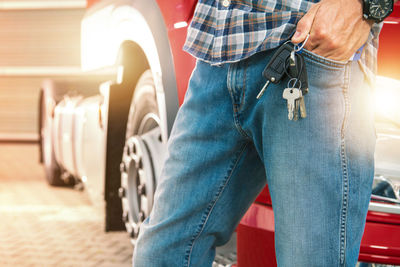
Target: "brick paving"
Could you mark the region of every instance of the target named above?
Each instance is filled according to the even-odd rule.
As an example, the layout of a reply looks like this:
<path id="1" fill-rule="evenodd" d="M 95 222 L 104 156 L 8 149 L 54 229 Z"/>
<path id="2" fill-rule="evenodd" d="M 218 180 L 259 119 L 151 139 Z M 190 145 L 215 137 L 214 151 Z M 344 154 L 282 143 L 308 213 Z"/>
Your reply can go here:
<path id="1" fill-rule="evenodd" d="M 34 144 L 10 144 L 0 143 L 0 266 L 111 266 L 131 266 L 131 257 L 133 248 L 125 232 L 104 233 L 104 214 L 101 207 L 92 204 L 87 193 L 70 188 L 58 188 L 49 186 L 45 179 L 43 167 L 38 163 L 38 146 Z"/>

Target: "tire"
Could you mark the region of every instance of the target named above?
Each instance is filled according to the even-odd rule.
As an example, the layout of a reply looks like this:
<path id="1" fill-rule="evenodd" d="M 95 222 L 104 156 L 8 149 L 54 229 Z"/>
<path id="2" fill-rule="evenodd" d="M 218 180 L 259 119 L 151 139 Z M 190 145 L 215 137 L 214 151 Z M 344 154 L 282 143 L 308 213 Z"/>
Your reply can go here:
<path id="1" fill-rule="evenodd" d="M 65 182 L 62 178 L 62 170 L 55 158 L 54 148 L 53 125 L 53 113 L 57 102 L 56 91 L 52 83 L 46 85 L 48 85 L 41 89 L 40 96 L 39 119 L 40 149 L 41 155 L 41 159 L 45 169 L 45 173 L 46 179 L 49 185 L 56 186 L 67 186 L 71 185 L 71 182 Z"/>
<path id="2" fill-rule="evenodd" d="M 154 166 L 156 168 L 154 160 L 150 153 L 148 140 L 143 139 L 145 135 L 154 132 L 155 128 L 160 127 L 159 114 L 155 86 L 151 71 L 147 70 L 141 76 L 136 86 L 132 99 L 129 112 L 126 130 L 126 139 L 121 166 L 121 187 L 119 192 L 122 199 L 123 215 L 123 221 L 134 245 L 140 229 L 140 225 L 149 214 L 152 206 L 156 184 Z M 152 143 L 161 143 L 161 137 L 156 134 L 154 140 L 158 140 Z"/>
<path id="3" fill-rule="evenodd" d="M 148 114 L 155 114 L 159 116 L 157 101 L 156 97 L 155 86 L 151 71 L 147 69 L 141 76 L 137 84 L 132 100 L 128 117 L 127 127 L 126 134 L 126 139 L 132 136 L 142 134 L 148 131 L 157 126 L 158 125 L 146 125 L 140 130 L 140 125 L 144 117 Z"/>

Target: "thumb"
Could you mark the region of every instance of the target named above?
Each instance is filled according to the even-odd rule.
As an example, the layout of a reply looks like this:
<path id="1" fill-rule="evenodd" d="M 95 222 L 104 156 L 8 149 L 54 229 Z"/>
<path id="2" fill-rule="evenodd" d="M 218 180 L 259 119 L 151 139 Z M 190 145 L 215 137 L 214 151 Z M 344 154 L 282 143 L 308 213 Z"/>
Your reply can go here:
<path id="1" fill-rule="evenodd" d="M 297 25 L 296 31 L 291 40 L 293 43 L 297 44 L 303 42 L 306 38 L 310 31 L 316 14 L 319 8 L 319 4 L 314 4 L 304 16 L 300 20 Z"/>

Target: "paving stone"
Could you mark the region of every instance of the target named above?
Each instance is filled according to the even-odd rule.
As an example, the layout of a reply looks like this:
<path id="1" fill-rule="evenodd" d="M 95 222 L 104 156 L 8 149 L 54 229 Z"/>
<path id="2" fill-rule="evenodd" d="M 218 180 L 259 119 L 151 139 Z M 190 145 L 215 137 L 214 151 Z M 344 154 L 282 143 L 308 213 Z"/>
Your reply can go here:
<path id="1" fill-rule="evenodd" d="M 0 143 L 0 267 L 28 266 L 41 267 L 53 266 L 57 267 L 66 266 L 95 266 L 120 267 L 131 266 L 131 257 L 133 249 L 128 236 L 125 232 L 104 232 L 104 213 L 102 209 L 92 204 L 87 192 L 68 188 L 60 188 L 49 186 L 46 181 L 43 167 L 38 162 L 38 146 L 34 144 L 8 144 Z"/>

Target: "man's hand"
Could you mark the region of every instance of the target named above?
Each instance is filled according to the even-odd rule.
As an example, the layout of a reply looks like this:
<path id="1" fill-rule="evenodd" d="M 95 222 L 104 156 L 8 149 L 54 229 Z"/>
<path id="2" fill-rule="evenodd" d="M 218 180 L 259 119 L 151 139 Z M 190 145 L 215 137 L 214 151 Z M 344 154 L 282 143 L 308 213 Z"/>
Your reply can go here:
<path id="1" fill-rule="evenodd" d="M 367 40 L 372 25 L 372 21 L 366 21 L 363 17 L 362 4 L 361 0 L 322 0 L 318 3 L 314 4 L 302 19 L 298 22 L 296 32 L 292 39 L 293 44 L 303 42 L 306 38 L 307 34 L 311 35 L 305 45 L 306 49 L 321 56 L 340 61 L 347 61 Z"/>

